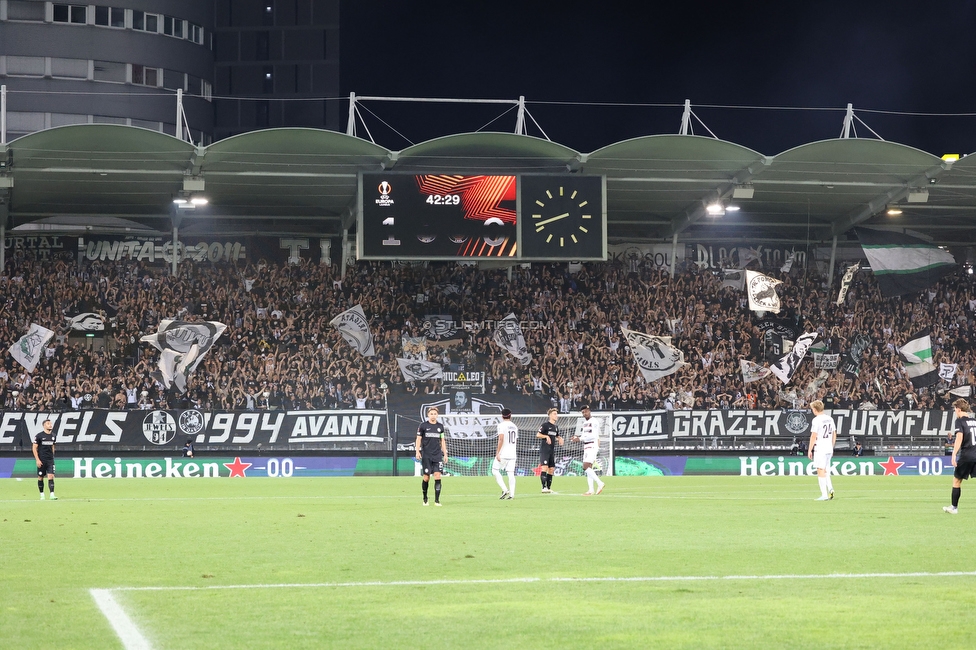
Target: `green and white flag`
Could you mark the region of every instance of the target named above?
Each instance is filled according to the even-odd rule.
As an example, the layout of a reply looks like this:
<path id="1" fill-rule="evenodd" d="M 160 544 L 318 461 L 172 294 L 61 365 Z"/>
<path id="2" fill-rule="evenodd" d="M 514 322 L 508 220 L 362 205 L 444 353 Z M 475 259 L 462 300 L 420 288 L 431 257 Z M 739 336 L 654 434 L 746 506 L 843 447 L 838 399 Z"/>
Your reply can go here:
<path id="1" fill-rule="evenodd" d="M 919 388 L 933 385 L 939 381 L 938 367 L 932 362 L 932 350 L 930 334 L 930 330 L 925 329 L 913 336 L 905 345 L 897 350 L 905 363 L 906 374 L 915 388 Z"/>
<path id="2" fill-rule="evenodd" d="M 33 322 L 28 332 L 9 348 L 10 355 L 17 361 L 29 372 L 33 372 L 48 341 L 54 336 L 54 332 Z"/>
<path id="3" fill-rule="evenodd" d="M 915 237 L 896 232 L 878 230 L 867 228 L 856 228 L 855 231 L 876 278 L 883 296 L 888 298 L 910 293 L 917 293 L 933 285 L 941 278 L 954 270 L 957 266 L 953 257 L 949 252 Z"/>

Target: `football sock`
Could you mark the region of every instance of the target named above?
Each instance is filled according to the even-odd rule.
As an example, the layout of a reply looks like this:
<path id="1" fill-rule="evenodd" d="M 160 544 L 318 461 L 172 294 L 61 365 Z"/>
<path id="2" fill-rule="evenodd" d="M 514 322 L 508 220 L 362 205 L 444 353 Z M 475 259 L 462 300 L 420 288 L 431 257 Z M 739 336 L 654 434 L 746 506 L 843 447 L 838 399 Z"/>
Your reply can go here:
<path id="1" fill-rule="evenodd" d="M 435 501 L 438 502 L 440 501 L 441 487 L 441 479 L 437 479 L 435 482 Z"/>
<path id="2" fill-rule="evenodd" d="M 43 495 L 44 492 L 44 488 L 43 479 L 38 479 L 37 483 L 38 485 L 39 492 Z"/>
<path id="3" fill-rule="evenodd" d="M 588 488 L 589 493 L 594 491 L 594 484 L 597 480 L 595 471 L 591 468 L 585 469 L 585 474 L 587 478 Z"/>
<path id="4" fill-rule="evenodd" d="M 498 484 L 504 493 L 508 491 L 501 474 L 498 469 L 493 467 L 492 472 Z"/>
<path id="5" fill-rule="evenodd" d="M 54 495 L 54 489 L 55 491 L 54 484 L 54 479 L 49 479 L 48 482 L 49 492 Z"/>
<path id="6" fill-rule="evenodd" d="M 951 499 L 952 507 L 957 507 L 961 494 L 961 488 L 957 488 L 953 487 L 951 493 Z"/>
<path id="7" fill-rule="evenodd" d="M 427 501 L 428 497 L 428 491 L 429 481 L 422 481 L 422 489 L 424 501 Z"/>
<path id="8" fill-rule="evenodd" d="M 549 476 L 545 470 L 540 473 L 540 477 L 543 490 L 544 489 L 548 487 L 547 478 Z"/>
<path id="9" fill-rule="evenodd" d="M 551 489 L 553 478 L 553 474 L 551 473 L 547 473 L 546 476 L 546 487 L 550 489 Z"/>
<path id="10" fill-rule="evenodd" d="M 822 496 L 824 497 L 828 496 L 827 487 L 827 481 L 826 477 L 818 477 L 818 481 Z"/>
<path id="11" fill-rule="evenodd" d="M 509 491 L 510 496 L 515 497 L 515 491 L 516 481 L 514 472 L 508 472 L 509 486 L 508 493 Z"/>

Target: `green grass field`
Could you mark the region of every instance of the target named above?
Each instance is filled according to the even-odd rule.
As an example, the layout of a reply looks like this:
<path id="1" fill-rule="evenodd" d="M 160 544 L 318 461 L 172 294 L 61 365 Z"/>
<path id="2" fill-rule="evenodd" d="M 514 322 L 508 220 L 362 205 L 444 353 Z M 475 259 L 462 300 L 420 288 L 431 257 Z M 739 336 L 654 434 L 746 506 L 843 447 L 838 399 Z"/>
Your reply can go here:
<path id="1" fill-rule="evenodd" d="M 93 597 L 92 588 L 114 600 L 153 648 L 465 647 L 603 648 L 801 647 L 820 648 L 975 647 L 976 565 L 971 549 L 976 529 L 976 486 L 965 485 L 958 516 L 943 514 L 951 483 L 947 477 L 835 477 L 836 500 L 818 503 L 816 478 L 770 477 L 609 478 L 603 495 L 583 498 L 585 479 L 556 477 L 556 495 L 541 495 L 536 478 L 520 478 L 516 500 L 500 501 L 492 478 L 445 478 L 443 508 L 421 507 L 419 478 L 57 480 L 58 502 L 38 501 L 35 481 L 0 481 L 0 648 L 125 648 Z"/>

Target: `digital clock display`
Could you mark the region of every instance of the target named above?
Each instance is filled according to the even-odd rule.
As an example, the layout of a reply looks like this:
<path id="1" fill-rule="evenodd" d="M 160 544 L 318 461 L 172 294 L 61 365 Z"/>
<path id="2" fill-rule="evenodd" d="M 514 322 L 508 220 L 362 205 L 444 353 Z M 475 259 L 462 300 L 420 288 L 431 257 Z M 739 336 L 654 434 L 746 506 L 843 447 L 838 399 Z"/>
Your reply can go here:
<path id="1" fill-rule="evenodd" d="M 507 257 L 517 257 L 517 178 L 513 175 L 482 175 L 363 173 L 362 178 L 362 205 L 358 236 L 360 257 L 367 259 L 441 259 Z"/>

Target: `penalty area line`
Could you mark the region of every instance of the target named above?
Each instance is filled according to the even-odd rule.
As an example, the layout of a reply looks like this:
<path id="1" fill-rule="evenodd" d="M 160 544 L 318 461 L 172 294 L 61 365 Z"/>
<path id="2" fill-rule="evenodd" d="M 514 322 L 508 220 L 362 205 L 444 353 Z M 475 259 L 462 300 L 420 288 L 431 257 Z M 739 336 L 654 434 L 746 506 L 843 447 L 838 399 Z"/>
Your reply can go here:
<path id="1" fill-rule="evenodd" d="M 90 589 L 90 593 L 101 611 L 116 633 L 126 650 L 151 650 L 152 646 L 115 598 L 112 589 Z"/>
<path id="2" fill-rule="evenodd" d="M 587 577 L 523 577 L 488 579 L 459 579 L 306 583 L 256 584 L 193 586 L 162 586 L 118 587 L 106 590 L 91 590 L 96 591 L 193 591 L 314 588 L 390 587 L 433 586 L 451 585 L 455 586 L 530 583 L 564 583 L 625 582 L 632 583 L 647 582 L 736 581 L 825 580 L 880 579 L 958 577 L 976 577 L 976 571 L 948 571 L 944 572 L 902 572 L 803 574 L 680 576 Z"/>

